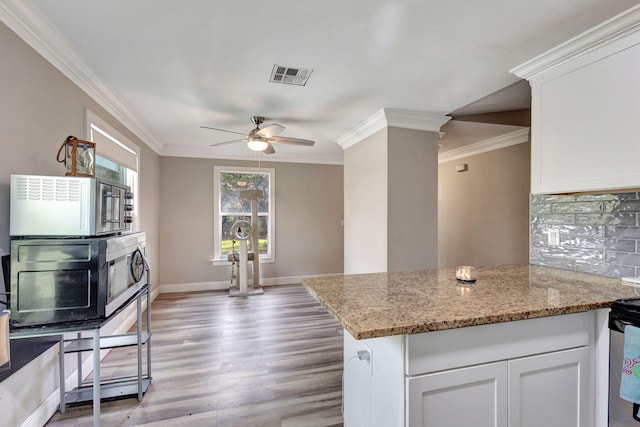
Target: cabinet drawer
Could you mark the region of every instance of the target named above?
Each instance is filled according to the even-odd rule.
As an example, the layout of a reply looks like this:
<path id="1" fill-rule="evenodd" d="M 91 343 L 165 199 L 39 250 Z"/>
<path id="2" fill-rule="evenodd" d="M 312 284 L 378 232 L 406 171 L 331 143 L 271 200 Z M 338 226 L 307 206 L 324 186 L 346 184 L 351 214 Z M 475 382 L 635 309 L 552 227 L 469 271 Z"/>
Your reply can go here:
<path id="1" fill-rule="evenodd" d="M 589 345 L 590 339 L 595 334 L 595 311 L 509 322 L 407 335 L 407 352 L 406 375 L 412 376 L 444 370 L 510 359 Z"/>

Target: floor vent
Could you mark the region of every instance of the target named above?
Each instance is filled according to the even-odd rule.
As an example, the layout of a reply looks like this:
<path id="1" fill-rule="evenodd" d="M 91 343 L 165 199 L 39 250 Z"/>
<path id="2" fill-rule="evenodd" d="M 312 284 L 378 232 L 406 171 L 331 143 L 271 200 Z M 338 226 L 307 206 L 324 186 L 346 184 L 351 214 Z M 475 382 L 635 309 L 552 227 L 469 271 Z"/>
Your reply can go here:
<path id="1" fill-rule="evenodd" d="M 270 82 L 305 86 L 313 70 L 283 66 L 275 64 L 271 73 Z"/>

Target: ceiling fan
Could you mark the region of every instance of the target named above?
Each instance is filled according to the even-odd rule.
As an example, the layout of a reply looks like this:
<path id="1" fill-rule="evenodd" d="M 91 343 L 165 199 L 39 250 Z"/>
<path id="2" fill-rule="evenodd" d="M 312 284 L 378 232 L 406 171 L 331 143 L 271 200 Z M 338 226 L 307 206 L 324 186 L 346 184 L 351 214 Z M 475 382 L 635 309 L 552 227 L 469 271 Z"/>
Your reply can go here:
<path id="1" fill-rule="evenodd" d="M 260 129 L 260 125 L 264 122 L 265 118 L 261 116 L 251 116 L 250 121 L 257 126 L 247 134 L 206 126 L 199 126 L 202 128 L 243 135 L 245 138 L 215 143 L 210 145 L 210 147 L 239 142 L 247 142 L 248 148 L 254 151 L 260 151 L 266 154 L 271 154 L 276 153 L 272 143 L 306 146 L 314 146 L 314 141 L 304 139 L 276 136 L 286 128 L 276 123 L 274 123 Z"/>

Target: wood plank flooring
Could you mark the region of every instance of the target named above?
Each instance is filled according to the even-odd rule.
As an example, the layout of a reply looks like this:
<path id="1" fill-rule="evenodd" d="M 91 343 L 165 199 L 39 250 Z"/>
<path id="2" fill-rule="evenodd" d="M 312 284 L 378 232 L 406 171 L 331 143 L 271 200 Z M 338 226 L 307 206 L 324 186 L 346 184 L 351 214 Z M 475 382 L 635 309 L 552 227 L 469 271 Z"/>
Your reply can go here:
<path id="1" fill-rule="evenodd" d="M 202 292 L 160 295 L 152 304 L 152 383 L 142 402 L 132 399 L 102 403 L 102 426 L 128 426 L 285 427 L 301 427 L 342 426 L 341 405 L 342 341 L 340 325 L 309 295 L 302 285 L 265 287 L 265 294 L 246 298 L 230 298 L 226 292 Z M 101 364 L 102 377 L 135 374 L 135 347 L 113 350 Z M 91 405 L 67 409 L 65 414 L 56 413 L 46 426 L 53 427 L 88 427 L 92 425 Z"/>

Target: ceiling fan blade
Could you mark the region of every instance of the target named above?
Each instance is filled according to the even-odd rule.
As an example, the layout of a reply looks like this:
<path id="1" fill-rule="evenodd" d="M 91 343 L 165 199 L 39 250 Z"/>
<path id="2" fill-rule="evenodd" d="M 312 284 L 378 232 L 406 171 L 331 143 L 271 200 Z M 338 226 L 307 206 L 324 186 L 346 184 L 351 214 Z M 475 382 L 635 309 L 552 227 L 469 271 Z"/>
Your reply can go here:
<path id="1" fill-rule="evenodd" d="M 246 138 L 243 139 L 239 139 L 235 140 L 225 141 L 211 144 L 208 146 L 212 147 L 229 144 L 239 142 L 245 142 L 249 140 Z"/>
<path id="2" fill-rule="evenodd" d="M 231 131 L 217 128 L 206 126 L 200 126 L 200 128 L 208 129 L 213 130 L 221 131 L 246 136 L 246 133 L 242 133 L 233 131 Z"/>
<path id="3" fill-rule="evenodd" d="M 257 134 L 264 137 L 269 138 L 282 132 L 285 128 L 285 127 L 276 123 L 274 123 L 261 129 L 257 132 Z"/>
<path id="4" fill-rule="evenodd" d="M 275 153 L 275 150 L 272 144 L 270 143 L 268 143 L 268 147 L 263 150 L 263 153 L 268 155 L 271 154 Z"/>
<path id="5" fill-rule="evenodd" d="M 315 142 L 310 140 L 296 138 L 284 137 L 272 137 L 267 139 L 269 140 L 267 141 L 271 142 L 283 144 L 300 145 L 309 146 L 313 146 Z"/>

